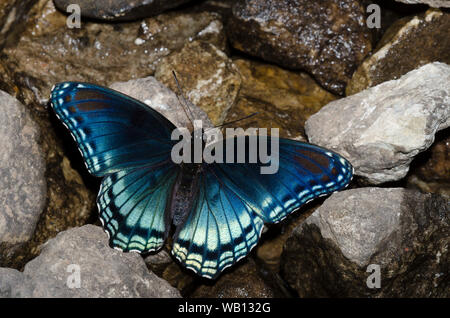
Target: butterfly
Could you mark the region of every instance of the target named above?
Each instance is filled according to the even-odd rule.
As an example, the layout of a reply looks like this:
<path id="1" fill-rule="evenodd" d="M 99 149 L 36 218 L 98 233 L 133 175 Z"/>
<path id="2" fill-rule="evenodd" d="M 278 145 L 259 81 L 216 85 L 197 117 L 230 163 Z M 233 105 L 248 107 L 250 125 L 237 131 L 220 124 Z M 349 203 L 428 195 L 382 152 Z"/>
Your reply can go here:
<path id="1" fill-rule="evenodd" d="M 126 95 L 108 88 L 87 83 L 73 82 L 62 82 L 52 87 L 50 103 L 57 116 L 67 128 L 76 142 L 89 172 L 96 177 L 102 177 L 97 203 L 101 222 L 109 237 L 110 246 L 123 251 L 133 251 L 144 253 L 161 249 L 171 233 L 173 240 L 171 253 L 183 265 L 201 276 L 214 279 L 225 269 L 249 254 L 260 238 L 264 223 L 277 223 L 304 204 L 313 199 L 339 190 L 347 186 L 352 178 L 353 168 L 347 160 L 335 152 L 310 144 L 288 139 L 279 138 L 279 168 L 275 174 L 260 174 L 261 162 L 176 164 L 171 159 L 171 151 L 176 141 L 170 138 L 175 125 L 158 112 L 147 105 Z"/>

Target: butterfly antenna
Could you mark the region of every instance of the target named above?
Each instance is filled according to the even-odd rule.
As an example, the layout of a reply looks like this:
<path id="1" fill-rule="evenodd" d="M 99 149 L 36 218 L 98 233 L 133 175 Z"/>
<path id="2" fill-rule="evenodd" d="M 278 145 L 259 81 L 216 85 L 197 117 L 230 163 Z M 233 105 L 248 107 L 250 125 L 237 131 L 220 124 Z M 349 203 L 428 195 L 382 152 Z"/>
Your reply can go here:
<path id="1" fill-rule="evenodd" d="M 191 123 L 191 124 L 193 128 L 193 121 L 194 117 L 192 112 L 186 99 L 181 88 L 181 86 L 174 70 L 172 70 L 172 73 L 174 77 L 179 93 L 178 95 L 177 93 L 177 97 L 188 119 Z M 181 100 L 180 98 L 181 95 Z M 188 113 L 189 111 L 189 115 Z"/>
<path id="2" fill-rule="evenodd" d="M 227 122 L 215 127 L 216 128 L 218 128 L 228 125 L 244 120 L 248 119 L 255 116 L 259 114 L 260 113 L 256 112 L 254 113 L 253 113 L 249 115 L 239 119 L 233 121 Z"/>

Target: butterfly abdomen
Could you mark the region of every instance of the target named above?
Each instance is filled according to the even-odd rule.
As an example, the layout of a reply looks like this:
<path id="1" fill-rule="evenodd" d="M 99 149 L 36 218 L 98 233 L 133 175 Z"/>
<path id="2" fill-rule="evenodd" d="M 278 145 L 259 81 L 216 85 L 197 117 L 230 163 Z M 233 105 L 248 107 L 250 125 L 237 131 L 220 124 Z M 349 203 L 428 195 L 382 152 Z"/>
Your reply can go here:
<path id="1" fill-rule="evenodd" d="M 196 196 L 198 189 L 198 180 L 197 175 L 200 171 L 202 165 L 196 164 L 182 164 L 180 172 L 174 186 L 168 207 L 173 224 L 177 227 L 184 222 L 192 207 L 192 198 Z"/>

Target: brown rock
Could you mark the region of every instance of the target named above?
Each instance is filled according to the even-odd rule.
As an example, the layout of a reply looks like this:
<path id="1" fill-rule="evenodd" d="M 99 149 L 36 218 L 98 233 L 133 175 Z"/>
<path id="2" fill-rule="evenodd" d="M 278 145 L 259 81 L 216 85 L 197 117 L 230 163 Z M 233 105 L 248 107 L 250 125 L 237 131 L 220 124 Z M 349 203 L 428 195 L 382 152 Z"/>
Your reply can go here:
<path id="1" fill-rule="evenodd" d="M 183 49 L 170 55 L 162 60 L 159 64 L 155 74 L 156 78 L 174 91 L 178 92 L 173 76 L 172 71 L 175 71 L 180 82 L 185 96 L 194 104 L 201 108 L 207 113 L 213 124 L 221 124 L 224 120 L 228 111 L 235 103 L 241 84 L 241 78 L 232 60 L 228 58 L 224 52 L 219 49 L 213 44 L 201 41 L 195 41 L 185 45 Z"/>
<path id="2" fill-rule="evenodd" d="M 450 197 L 450 136 L 447 129 L 436 135 L 436 140 L 429 150 L 417 158 L 412 164 L 410 174 L 408 178 L 408 183 L 411 187 L 415 187 L 424 192 L 438 193 L 445 196 Z"/>
<path id="3" fill-rule="evenodd" d="M 256 256 L 263 263 L 266 268 L 275 273 L 280 273 L 281 257 L 285 243 L 291 235 L 293 230 L 308 218 L 320 204 L 321 199 L 313 203 L 303 207 L 292 215 L 289 215 L 287 219 L 279 224 L 280 229 L 276 229 L 277 225 L 271 227 L 265 234 L 256 248 Z M 277 233 L 271 234 L 273 227 Z"/>
<path id="4" fill-rule="evenodd" d="M 7 1 L 0 1 L 0 50 L 8 43 L 14 43 L 17 39 L 20 34 L 24 29 L 25 26 L 22 22 L 25 18 L 35 1 L 31 0 L 9 0 Z"/>
<path id="5" fill-rule="evenodd" d="M 231 15 L 232 13 L 232 7 L 235 1 L 236 0 L 205 0 L 207 1 L 202 1 L 197 3 L 193 2 L 193 10 L 198 11 L 204 11 L 215 12 L 221 15 L 222 16 L 225 23 Z"/>
<path id="6" fill-rule="evenodd" d="M 256 264 L 251 258 L 246 258 L 243 262 L 233 268 L 229 271 L 223 274 L 217 281 L 206 283 L 197 288 L 191 296 L 194 298 L 269 298 L 274 297 L 274 292 L 270 286 L 265 283 L 263 279 L 259 276 Z"/>
<path id="7" fill-rule="evenodd" d="M 310 116 L 318 111 L 323 106 L 337 97 L 322 88 L 307 74 L 288 71 L 276 66 L 242 59 L 234 60 L 242 79 L 242 84 L 236 104 L 230 109 L 226 122 L 236 120 L 257 112 L 259 114 L 251 119 L 238 122 L 233 126 L 245 128 L 254 127 L 280 128 L 280 136 L 295 139 L 303 139 L 305 135 L 303 128 L 305 122 Z"/>
<path id="8" fill-rule="evenodd" d="M 351 95 L 361 91 L 369 87 L 375 86 L 383 82 L 399 78 L 410 71 L 420 67 L 431 62 L 439 61 L 450 64 L 450 13 L 441 11 L 437 9 L 430 9 L 426 13 L 401 19 L 392 25 L 384 35 L 373 54 L 362 63 L 354 74 L 351 81 L 347 87 L 346 94 Z"/>
<path id="9" fill-rule="evenodd" d="M 195 288 L 199 284 L 195 282 L 199 279 L 192 271 L 188 270 L 176 263 L 170 255 L 170 245 L 166 244 L 165 248 L 153 254 L 153 253 L 145 257 L 145 262 L 149 270 L 165 280 L 172 286 L 177 288 L 183 296 L 188 296 Z"/>
<path id="10" fill-rule="evenodd" d="M 100 19 L 110 21 L 123 21 L 132 20 L 140 18 L 154 16 L 169 9 L 174 8 L 182 4 L 189 2 L 191 0 L 173 0 L 169 1 L 165 0 L 136 0 L 132 1 L 126 0 L 105 0 L 101 1 L 91 0 L 54 0 L 55 4 L 60 10 L 65 11 L 67 7 L 72 4 L 76 4 L 80 6 L 82 16 L 95 19 Z"/>
<path id="11" fill-rule="evenodd" d="M 305 0 L 285 0 L 279 1 L 239 0 L 233 8 L 233 15 L 227 29 L 232 45 L 239 50 L 291 69 L 303 69 L 312 74 L 322 86 L 335 93 L 342 94 L 354 71 L 371 50 L 370 32 L 366 26 L 365 15 L 365 8 L 358 0 L 333 0 L 321 1 L 319 6 L 316 2 Z"/>
<path id="12" fill-rule="evenodd" d="M 214 21 L 218 19 L 216 15 L 206 12 L 202 13 L 184 14 L 175 12 L 164 14 L 138 22 L 118 24 L 104 24 L 82 21 L 80 29 L 69 29 L 66 25 L 66 16 L 55 9 L 51 0 L 42 0 L 31 10 L 35 13 L 30 20 L 26 30 L 17 44 L 4 50 L 4 60 L 10 69 L 17 86 L 30 91 L 29 98 L 33 99 L 40 103 L 45 104 L 48 98 L 51 87 L 57 82 L 72 80 L 77 81 L 92 82 L 97 84 L 106 85 L 116 81 L 123 81 L 147 76 L 153 74 L 159 59 L 182 47 L 188 39 L 205 38 L 200 32 L 206 28 Z"/>

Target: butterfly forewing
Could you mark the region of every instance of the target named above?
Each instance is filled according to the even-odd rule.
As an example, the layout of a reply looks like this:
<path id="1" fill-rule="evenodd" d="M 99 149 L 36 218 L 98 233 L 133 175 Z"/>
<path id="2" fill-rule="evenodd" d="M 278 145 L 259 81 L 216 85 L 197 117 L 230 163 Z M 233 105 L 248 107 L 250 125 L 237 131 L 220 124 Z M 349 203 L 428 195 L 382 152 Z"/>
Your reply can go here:
<path id="1" fill-rule="evenodd" d="M 87 167 L 91 174 L 101 176 L 135 166 L 155 164 L 168 158 L 173 144 L 170 137 L 175 126 L 161 115 L 148 106 L 121 93 L 100 86 L 84 83 L 66 82 L 55 85 L 51 93 L 51 104 L 57 115 L 70 131 L 77 143 Z"/>

